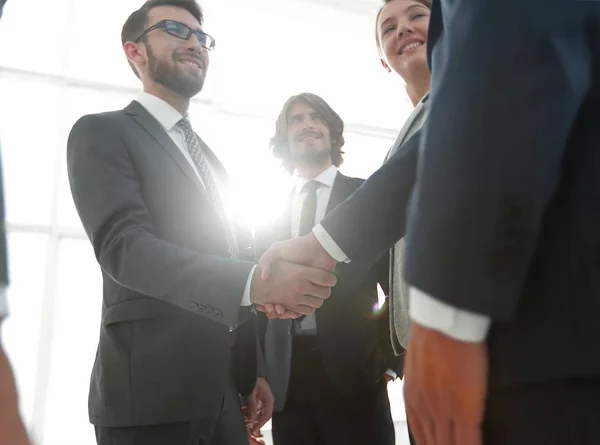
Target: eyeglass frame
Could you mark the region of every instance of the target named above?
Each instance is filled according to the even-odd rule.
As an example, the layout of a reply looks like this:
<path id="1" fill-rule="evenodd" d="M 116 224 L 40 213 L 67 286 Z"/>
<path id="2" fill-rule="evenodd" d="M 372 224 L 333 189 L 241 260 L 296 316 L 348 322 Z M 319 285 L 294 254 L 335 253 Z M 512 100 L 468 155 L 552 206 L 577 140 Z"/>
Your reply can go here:
<path id="1" fill-rule="evenodd" d="M 186 41 L 190 39 L 192 35 L 196 35 L 199 42 L 201 42 L 203 37 L 209 38 L 213 45 L 205 46 L 204 44 L 200 43 L 203 47 L 209 51 L 214 50 L 216 43 L 215 39 L 213 37 L 201 30 L 194 29 L 183 23 L 175 20 L 168 19 L 164 19 L 144 30 L 138 38 L 134 40 L 134 43 L 137 43 L 150 32 L 157 29 L 165 29 L 168 34 L 172 36 Z M 178 25 L 182 26 L 188 30 L 188 37 L 184 38 L 173 34 L 169 32 L 168 23 L 174 23 Z"/>

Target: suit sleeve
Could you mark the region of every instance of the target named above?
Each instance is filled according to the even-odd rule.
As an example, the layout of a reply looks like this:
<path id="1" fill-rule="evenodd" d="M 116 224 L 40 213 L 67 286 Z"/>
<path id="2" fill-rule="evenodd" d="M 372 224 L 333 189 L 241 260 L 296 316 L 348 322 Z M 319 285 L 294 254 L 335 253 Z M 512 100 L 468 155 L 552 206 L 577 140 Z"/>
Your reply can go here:
<path id="1" fill-rule="evenodd" d="M 320 225 L 350 260 L 370 267 L 384 255 L 400 239 L 404 236 L 408 204 L 415 181 L 419 146 L 420 131 L 417 131 L 399 150 L 356 191 L 348 199 L 338 206 L 321 221 Z"/>
<path id="2" fill-rule="evenodd" d="M 114 118 L 96 115 L 83 117 L 75 125 L 69 137 L 67 151 L 67 162 L 70 185 L 75 205 L 85 230 L 92 244 L 97 260 L 104 271 L 118 284 L 143 295 L 153 297 L 192 311 L 200 306 L 210 309 L 212 319 L 231 327 L 236 327 L 243 292 L 253 263 L 233 260 L 205 254 L 170 243 L 157 237 L 140 189 L 140 179 L 126 148 L 126 135 L 119 121 Z"/>
<path id="3" fill-rule="evenodd" d="M 405 271 L 406 280 L 414 287 L 453 307 L 488 316 L 497 321 L 510 321 L 515 315 L 521 291 L 540 233 L 543 214 L 561 179 L 561 165 L 576 117 L 591 84 L 592 59 L 580 6 L 560 0 L 504 0 L 500 2 L 460 0 L 442 2 L 446 23 L 443 37 L 434 50 L 431 107 L 419 160 L 418 181 L 411 211 Z M 508 33 L 506 23 L 513 24 Z"/>

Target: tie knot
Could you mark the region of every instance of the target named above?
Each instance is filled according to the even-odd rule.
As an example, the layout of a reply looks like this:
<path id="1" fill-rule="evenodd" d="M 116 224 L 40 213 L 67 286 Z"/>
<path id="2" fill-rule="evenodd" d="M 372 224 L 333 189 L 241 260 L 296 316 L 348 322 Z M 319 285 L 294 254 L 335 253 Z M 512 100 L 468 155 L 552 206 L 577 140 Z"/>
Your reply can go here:
<path id="1" fill-rule="evenodd" d="M 177 126 L 178 126 L 186 132 L 193 131 L 192 128 L 191 124 L 187 118 L 185 117 L 184 117 L 178 121 Z"/>
<path id="2" fill-rule="evenodd" d="M 308 181 L 302 188 L 303 191 L 309 193 L 315 193 L 318 189 L 320 187 L 321 183 L 317 181 Z"/>

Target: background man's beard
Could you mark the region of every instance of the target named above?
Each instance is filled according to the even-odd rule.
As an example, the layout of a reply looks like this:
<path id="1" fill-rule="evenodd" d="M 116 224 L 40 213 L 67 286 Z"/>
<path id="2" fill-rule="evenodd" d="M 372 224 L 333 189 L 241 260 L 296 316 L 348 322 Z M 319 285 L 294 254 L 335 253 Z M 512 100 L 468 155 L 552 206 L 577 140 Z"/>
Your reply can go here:
<path id="1" fill-rule="evenodd" d="M 148 45 L 149 73 L 153 80 L 183 97 L 190 99 L 196 95 L 202 90 L 204 83 L 204 73 L 199 78 L 194 79 L 186 75 L 177 69 L 176 65 L 173 66 L 156 58 Z M 178 62 L 174 61 L 175 65 Z"/>
<path id="2" fill-rule="evenodd" d="M 305 164 L 322 164 L 331 158 L 331 149 L 326 149 L 318 151 L 312 151 L 292 152 L 291 156 L 294 161 Z"/>

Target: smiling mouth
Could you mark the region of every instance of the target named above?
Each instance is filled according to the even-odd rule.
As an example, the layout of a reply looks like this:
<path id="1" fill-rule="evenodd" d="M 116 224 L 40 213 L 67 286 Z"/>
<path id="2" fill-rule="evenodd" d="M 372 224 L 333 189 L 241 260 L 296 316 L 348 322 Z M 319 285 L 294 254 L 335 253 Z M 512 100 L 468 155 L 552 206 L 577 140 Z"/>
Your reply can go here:
<path id="1" fill-rule="evenodd" d="M 181 60 L 181 58 L 178 62 L 184 65 L 192 67 L 196 69 L 197 70 L 201 70 L 200 63 L 198 62 L 187 59 Z"/>
<path id="2" fill-rule="evenodd" d="M 297 139 L 300 141 L 315 140 L 317 140 L 321 138 L 320 135 L 312 134 L 305 134 L 307 135 L 303 135 Z"/>
<path id="3" fill-rule="evenodd" d="M 399 54 L 401 55 L 408 51 L 412 51 L 421 46 L 425 43 L 423 42 L 413 42 L 401 48 Z"/>

